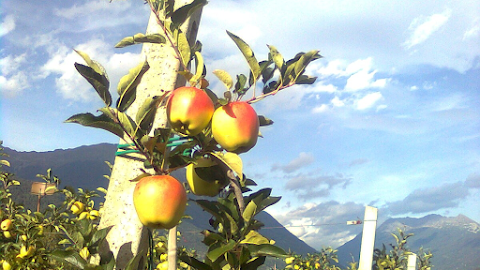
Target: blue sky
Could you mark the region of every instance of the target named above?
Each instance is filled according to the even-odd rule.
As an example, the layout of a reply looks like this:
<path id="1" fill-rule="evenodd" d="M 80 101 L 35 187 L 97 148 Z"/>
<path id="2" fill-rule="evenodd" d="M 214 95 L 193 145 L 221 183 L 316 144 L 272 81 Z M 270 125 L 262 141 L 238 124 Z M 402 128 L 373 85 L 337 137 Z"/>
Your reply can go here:
<path id="1" fill-rule="evenodd" d="M 232 31 L 250 44 L 259 59 L 264 59 L 269 51 L 266 44 L 273 45 L 288 59 L 298 52 L 319 49 L 324 58 L 313 63 L 307 72 L 319 77 L 315 85 L 294 87 L 254 105 L 257 112 L 275 120 L 275 125 L 261 129 L 263 136 L 253 150 L 242 155 L 247 175 L 257 181 L 260 187 L 271 186 L 274 194 L 284 198 L 268 211 L 296 234 L 316 248 L 326 245 L 339 245 L 361 231 L 361 226 L 332 225 L 363 217 L 364 206 L 369 205 L 378 207 L 380 221 L 390 217 L 413 216 L 418 217 L 433 213 L 452 216 L 462 213 L 480 222 L 480 9 L 480 1 L 302 1 L 272 0 L 252 1 L 211 0 L 204 9 L 199 34 L 213 90 L 221 93 L 223 87 L 210 72 L 215 69 L 225 69 L 232 75 L 247 71 L 247 64 L 224 30 Z M 105 66 L 114 89 L 120 77 L 140 61 L 140 46 L 124 49 L 114 49 L 113 45 L 123 37 L 145 31 L 149 13 L 142 1 L 31 1 L 1 0 L 0 19 L 0 136 L 5 146 L 23 151 L 45 151 L 106 142 L 117 143 L 117 138 L 103 131 L 62 123 L 71 115 L 82 112 L 93 112 L 103 105 L 94 91 L 74 69 L 73 63 L 82 59 L 73 52 L 74 48 L 84 51 Z M 321 225 L 304 227 L 296 225 Z"/>

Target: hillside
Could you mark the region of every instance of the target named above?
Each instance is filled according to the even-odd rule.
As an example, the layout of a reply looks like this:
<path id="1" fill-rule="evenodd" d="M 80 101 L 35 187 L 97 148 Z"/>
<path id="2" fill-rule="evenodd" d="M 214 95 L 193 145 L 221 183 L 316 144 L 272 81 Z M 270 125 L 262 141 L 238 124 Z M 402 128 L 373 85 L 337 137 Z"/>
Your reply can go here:
<path id="1" fill-rule="evenodd" d="M 381 248 L 383 242 L 388 247 L 389 243 L 395 243 L 395 239 L 390 235 L 400 228 L 406 232 L 415 234 L 408 241 L 408 245 L 411 250 L 415 252 L 421 247 L 432 252 L 434 256 L 432 260 L 435 269 L 440 270 L 473 270 L 480 266 L 480 232 L 480 224 L 462 215 L 455 217 L 445 217 L 438 215 L 429 215 L 422 218 L 395 218 L 389 219 L 377 228 L 375 244 L 375 248 Z M 358 261 L 360 252 L 361 234 L 358 234 L 355 238 L 338 248 L 338 254 L 341 262 L 347 262 L 352 260 L 352 253 L 356 261 Z"/>

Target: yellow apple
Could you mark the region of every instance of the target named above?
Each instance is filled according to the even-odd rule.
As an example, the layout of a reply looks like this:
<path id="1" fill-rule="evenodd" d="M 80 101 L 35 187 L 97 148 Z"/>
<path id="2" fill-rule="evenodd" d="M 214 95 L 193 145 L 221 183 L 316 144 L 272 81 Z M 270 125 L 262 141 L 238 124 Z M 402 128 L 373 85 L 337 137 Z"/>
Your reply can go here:
<path id="1" fill-rule="evenodd" d="M 79 201 L 77 201 L 71 206 L 70 210 L 71 210 L 73 214 L 77 215 L 81 214 L 84 210 L 85 208 L 85 204 Z"/>
<path id="2" fill-rule="evenodd" d="M 186 207 L 187 195 L 183 185 L 176 179 L 169 175 L 156 175 L 142 178 L 136 185 L 133 195 L 133 201 L 138 216 L 142 224 L 153 229 L 170 229 L 177 225 L 184 213 Z"/>
<path id="3" fill-rule="evenodd" d="M 245 102 L 239 101 L 235 102 L 232 102 L 218 108 L 214 113 L 212 120 L 212 133 L 215 140 L 226 150 L 230 152 L 241 153 L 246 152 L 255 146 L 258 138 L 259 128 L 259 122 L 257 114 L 251 105 Z"/>
<path id="4" fill-rule="evenodd" d="M 2 269 L 5 270 L 10 270 L 12 269 L 12 265 L 6 260 L 5 259 L 2 263 Z"/>
<path id="5" fill-rule="evenodd" d="M 11 219 L 6 219 L 2 221 L 0 225 L 1 230 L 6 231 L 10 230 L 12 228 L 13 224 Z"/>
<path id="6" fill-rule="evenodd" d="M 167 103 L 167 118 L 172 128 L 176 131 L 187 135 L 194 136 L 200 133 L 203 129 L 207 127 L 211 119 L 214 112 L 214 105 L 212 101 L 205 91 L 194 87 L 181 87 L 172 91 Z"/>
<path id="7" fill-rule="evenodd" d="M 219 194 L 219 193 L 224 187 L 227 184 L 225 180 L 212 179 L 212 181 L 207 181 L 203 179 L 196 173 L 195 169 L 200 168 L 211 167 L 217 165 L 212 159 L 202 158 L 197 160 L 197 164 L 189 164 L 186 169 L 186 175 L 187 181 L 191 190 L 195 195 L 204 196 L 208 196 L 213 197 Z"/>

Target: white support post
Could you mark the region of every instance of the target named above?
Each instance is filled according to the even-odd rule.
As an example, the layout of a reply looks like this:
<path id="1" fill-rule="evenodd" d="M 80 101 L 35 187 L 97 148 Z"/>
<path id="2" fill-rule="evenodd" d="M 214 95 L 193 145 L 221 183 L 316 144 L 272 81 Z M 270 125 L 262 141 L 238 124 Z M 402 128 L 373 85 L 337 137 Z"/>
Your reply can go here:
<path id="1" fill-rule="evenodd" d="M 359 266 L 358 270 L 372 270 L 373 256 L 375 237 L 376 227 L 377 223 L 378 209 L 367 205 L 365 209 L 364 221 L 361 246 L 360 255 Z"/>
<path id="2" fill-rule="evenodd" d="M 413 253 L 413 254 L 408 255 L 408 259 L 407 270 L 416 270 L 416 263 L 417 255 Z"/>

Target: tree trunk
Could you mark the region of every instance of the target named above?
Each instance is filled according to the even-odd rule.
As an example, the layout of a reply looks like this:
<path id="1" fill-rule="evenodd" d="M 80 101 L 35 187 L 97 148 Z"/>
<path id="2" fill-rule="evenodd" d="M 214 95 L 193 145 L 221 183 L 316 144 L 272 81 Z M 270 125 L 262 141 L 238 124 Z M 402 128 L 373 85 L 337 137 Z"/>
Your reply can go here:
<path id="1" fill-rule="evenodd" d="M 99 228 L 114 226 L 107 237 L 106 246 L 104 246 L 102 252 L 112 251 L 116 259 L 116 269 L 124 269 L 129 260 L 139 252 L 146 254 L 148 244 L 146 228 L 140 223 L 133 205 L 133 191 L 136 183 L 130 181 L 142 173 L 143 162 L 124 157 L 116 157 L 109 184 L 108 191 Z M 166 91 L 170 91 L 186 83 L 178 74 L 180 64 L 171 45 L 167 44 L 144 44 L 142 50 L 142 58 L 146 58 L 151 68 L 144 75 L 141 82 L 137 88 L 137 95 L 136 100 L 126 112 L 134 119 L 139 108 L 147 97 L 154 96 L 160 96 Z M 197 11 L 182 27 L 182 31 L 187 35 L 190 44 L 194 44 L 202 11 Z M 146 33 L 164 33 L 157 22 L 155 14 L 151 13 Z M 165 111 L 159 108 L 155 121 L 154 128 L 165 127 L 167 123 Z M 175 9 L 192 1 L 187 0 L 177 0 Z M 146 260 L 141 260 L 135 269 L 143 269 Z M 131 142 L 120 140 L 121 144 Z"/>

